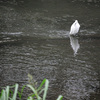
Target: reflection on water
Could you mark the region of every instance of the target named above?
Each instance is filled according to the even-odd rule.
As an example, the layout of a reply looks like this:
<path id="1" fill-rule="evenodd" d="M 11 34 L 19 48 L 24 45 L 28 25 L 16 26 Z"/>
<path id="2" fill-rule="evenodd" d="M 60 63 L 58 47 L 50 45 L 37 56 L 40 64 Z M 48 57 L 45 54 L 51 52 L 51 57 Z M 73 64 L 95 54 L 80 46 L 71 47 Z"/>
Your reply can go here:
<path id="1" fill-rule="evenodd" d="M 99 96 L 96 95 L 100 94 L 98 90 L 100 87 L 100 66 L 99 68 L 100 62 L 100 41 L 99 37 L 100 29 L 100 15 L 99 6 L 97 7 L 93 5 L 89 5 L 86 3 L 75 2 L 76 0 L 68 2 L 68 0 L 56 0 L 52 1 L 48 0 L 35 0 L 31 0 L 25 4 L 18 6 L 4 5 L 0 4 L 0 86 L 8 85 L 17 83 L 24 84 L 28 83 L 27 77 L 28 73 L 32 74 L 38 83 L 45 78 L 49 79 L 50 83 L 47 100 L 56 100 L 59 94 L 63 95 L 65 100 L 89 100 L 90 96 L 92 100 L 93 100 Z M 80 37 L 71 37 L 73 36 L 68 37 L 69 30 L 72 23 L 75 19 L 79 19 L 81 26 Z M 78 56 L 73 56 L 73 52 L 74 50 L 74 55 Z M 96 36 L 94 39 L 94 35 Z M 100 96 L 99 99 L 100 100 Z"/>
<path id="2" fill-rule="evenodd" d="M 80 45 L 79 45 L 77 37 L 71 36 L 70 37 L 70 43 L 72 48 L 74 52 L 74 56 L 75 55 L 77 54 L 78 50 L 80 47 Z"/>

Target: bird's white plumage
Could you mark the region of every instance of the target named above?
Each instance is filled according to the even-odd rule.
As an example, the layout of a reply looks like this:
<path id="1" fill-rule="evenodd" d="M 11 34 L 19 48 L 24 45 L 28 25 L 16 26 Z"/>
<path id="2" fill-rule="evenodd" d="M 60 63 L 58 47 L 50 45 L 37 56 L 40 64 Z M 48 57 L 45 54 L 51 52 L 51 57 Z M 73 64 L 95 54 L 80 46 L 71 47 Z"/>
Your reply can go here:
<path id="1" fill-rule="evenodd" d="M 71 26 L 70 31 L 70 35 L 76 35 L 74 34 L 78 33 L 79 29 L 80 29 L 80 25 L 76 19 L 75 21 Z"/>

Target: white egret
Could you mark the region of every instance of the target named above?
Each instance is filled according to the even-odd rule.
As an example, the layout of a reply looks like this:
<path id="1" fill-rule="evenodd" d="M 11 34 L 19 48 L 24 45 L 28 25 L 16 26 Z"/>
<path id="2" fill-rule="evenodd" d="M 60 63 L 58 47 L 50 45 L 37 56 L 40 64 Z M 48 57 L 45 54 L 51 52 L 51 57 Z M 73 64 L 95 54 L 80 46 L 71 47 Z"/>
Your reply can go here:
<path id="1" fill-rule="evenodd" d="M 71 25 L 70 32 L 69 34 L 72 35 L 76 35 L 76 32 L 77 34 L 80 28 L 80 23 L 79 25 L 78 20 L 74 20 L 76 21 Z"/>

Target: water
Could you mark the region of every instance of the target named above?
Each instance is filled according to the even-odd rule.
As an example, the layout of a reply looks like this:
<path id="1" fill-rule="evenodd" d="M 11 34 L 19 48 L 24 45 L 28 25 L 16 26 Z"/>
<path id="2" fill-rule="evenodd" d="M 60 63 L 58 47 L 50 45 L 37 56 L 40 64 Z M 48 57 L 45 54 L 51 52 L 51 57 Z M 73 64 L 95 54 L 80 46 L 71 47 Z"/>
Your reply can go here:
<path id="1" fill-rule="evenodd" d="M 4 3 L 0 4 L 0 85 L 2 86 L 11 85 L 16 83 L 23 84 L 28 84 L 28 73 L 32 74 L 35 80 L 40 83 L 44 78 L 49 79 L 50 83 L 47 100 L 55 100 L 60 94 L 64 96 L 64 100 L 100 100 L 100 65 L 99 67 L 100 61 L 100 53 L 99 51 L 100 47 L 99 42 L 100 44 L 100 12 L 100 8 L 99 4 L 95 4 L 79 2 L 73 0 L 74 2 L 63 0 L 64 1 L 58 0 L 53 1 L 45 0 L 39 1 L 34 1 L 30 0 L 30 1 L 20 4 L 13 5 Z M 80 22 L 81 28 L 79 34 L 79 36 L 75 37 L 69 37 L 69 32 L 71 24 L 73 23 L 76 18 Z"/>

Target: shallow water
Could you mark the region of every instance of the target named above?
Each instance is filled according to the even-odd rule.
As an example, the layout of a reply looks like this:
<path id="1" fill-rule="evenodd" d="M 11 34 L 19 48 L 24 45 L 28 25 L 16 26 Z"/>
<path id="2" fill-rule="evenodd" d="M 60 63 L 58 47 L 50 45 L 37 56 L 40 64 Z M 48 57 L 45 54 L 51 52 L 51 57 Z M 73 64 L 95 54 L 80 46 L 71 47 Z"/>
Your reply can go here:
<path id="1" fill-rule="evenodd" d="M 60 94 L 64 96 L 64 100 L 100 100 L 100 65 L 99 67 L 100 61 L 100 51 L 99 53 L 100 47 L 100 12 L 100 6 L 97 4 L 78 2 L 74 1 L 74 2 L 63 0 L 65 1 L 57 0 L 53 1 L 45 0 L 40 1 L 40 0 L 35 1 L 29 0 L 31 1 L 18 5 L 4 4 L 0 4 L 0 85 L 2 86 L 11 85 L 16 83 L 24 84 L 28 83 L 28 73 L 32 74 L 35 80 L 40 83 L 44 78 L 49 79 L 50 83 L 48 94 L 48 100 L 55 100 Z M 78 37 L 69 37 L 69 32 L 71 24 L 73 23 L 76 18 L 80 22 L 81 28 Z"/>

